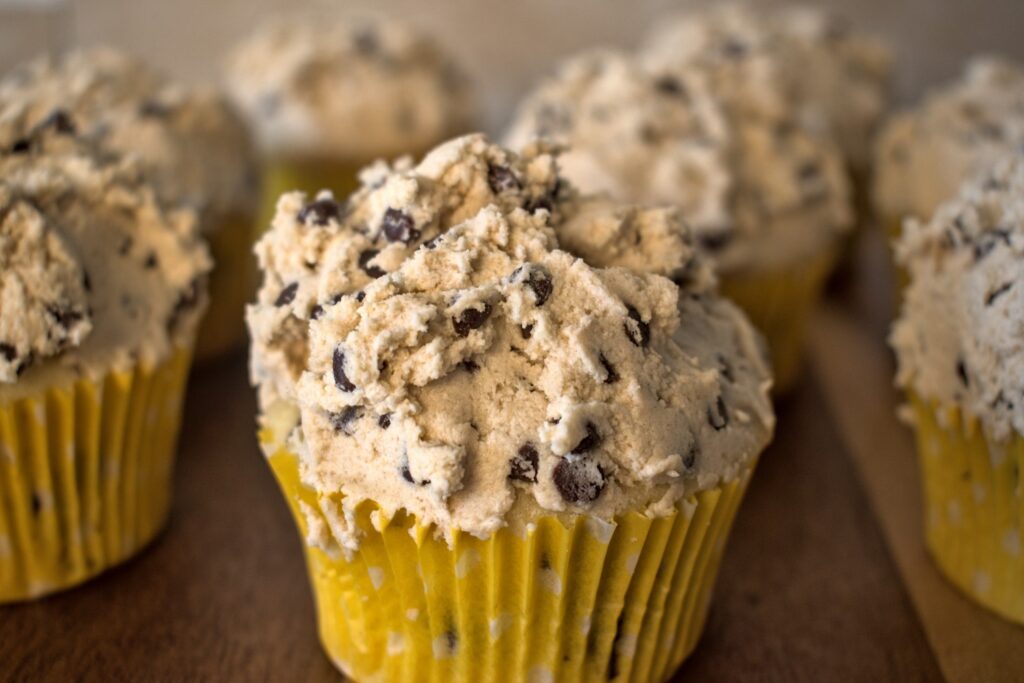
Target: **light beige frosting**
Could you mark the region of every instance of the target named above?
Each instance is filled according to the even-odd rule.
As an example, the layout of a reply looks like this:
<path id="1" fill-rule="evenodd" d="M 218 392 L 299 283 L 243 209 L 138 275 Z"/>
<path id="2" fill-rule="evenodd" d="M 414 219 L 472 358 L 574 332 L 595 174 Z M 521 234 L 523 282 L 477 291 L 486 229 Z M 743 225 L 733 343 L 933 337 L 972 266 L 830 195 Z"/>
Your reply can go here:
<path id="1" fill-rule="evenodd" d="M 757 68 L 724 77 L 705 69 L 652 70 L 626 54 L 603 51 L 576 56 L 562 64 L 556 75 L 540 83 L 523 101 L 505 139 L 514 148 L 541 136 L 569 146 L 561 161 L 565 175 L 584 192 L 605 192 L 617 200 L 678 206 L 701 242 L 723 273 L 763 268 L 784 267 L 829 247 L 850 224 L 848 185 L 840 155 L 830 142 L 810 134 L 773 102 L 774 90 L 763 86 Z"/>
<path id="2" fill-rule="evenodd" d="M 883 216 L 898 218 L 911 215 L 927 221 L 941 203 L 955 196 L 962 183 L 975 174 L 983 171 L 1010 148 L 1024 144 L 1024 71 L 1018 65 L 995 58 L 977 58 L 968 65 L 962 79 L 929 93 L 918 107 L 894 116 L 886 125 L 878 143 L 874 195 L 875 206 Z"/>
<path id="3" fill-rule="evenodd" d="M 896 249 L 900 261 L 912 278 L 904 296 L 903 308 L 890 339 L 899 359 L 898 385 L 946 407 L 956 406 L 968 415 L 979 418 L 986 430 L 996 441 L 1024 433 L 1024 232 L 1024 153 L 1016 151 L 966 183 L 955 197 L 942 204 L 928 223 L 908 219 Z"/>
<path id="4" fill-rule="evenodd" d="M 106 47 L 74 52 L 57 61 L 45 57 L 22 66 L 0 80 L 0 144 L 8 146 L 30 135 L 32 130 L 59 111 L 76 131 L 108 149 L 137 159 L 163 203 L 185 205 L 199 212 L 203 232 L 215 230 L 227 215 L 251 215 L 257 198 L 254 154 L 246 125 L 223 96 L 208 88 L 187 88 L 173 83 L 135 58 Z"/>
<path id="5" fill-rule="evenodd" d="M 696 66 L 713 71 L 726 88 L 734 88 L 738 97 L 771 111 L 790 112 L 808 129 L 837 141 L 846 160 L 855 168 L 864 171 L 870 162 L 872 137 L 887 107 L 892 61 L 888 48 L 877 38 L 852 28 L 842 17 L 817 7 L 797 6 L 771 11 L 744 4 L 722 3 L 660 24 L 641 48 L 641 56 L 652 68 L 669 70 Z M 751 97 L 753 87 L 759 90 L 756 97 Z"/>
<path id="6" fill-rule="evenodd" d="M 33 392 L 45 384 L 71 377 L 96 377 L 112 369 L 126 369 L 138 362 L 151 365 L 167 357 L 174 348 L 190 345 L 205 302 L 205 276 L 211 265 L 206 249 L 198 237 L 194 213 L 184 209 L 166 211 L 133 165 L 100 157 L 94 149 L 51 125 L 34 132 L 29 151 L 0 152 L 0 401 Z"/>
<path id="7" fill-rule="evenodd" d="M 467 80 L 434 40 L 401 24 L 386 21 L 290 18 L 270 22 L 242 43 L 231 55 L 226 66 L 226 88 L 248 118 L 262 147 L 270 155 L 367 159 L 417 153 L 454 134 L 465 132 L 472 124 L 474 106 Z"/>
<path id="8" fill-rule="evenodd" d="M 256 248 L 266 276 L 257 303 L 248 310 L 253 340 L 253 379 L 259 386 L 267 420 L 282 402 L 297 404 L 302 418 L 289 440 L 300 456 L 302 480 L 322 494 L 343 494 L 309 541 L 328 550 L 356 548 L 360 539 L 352 517 L 362 501 L 372 501 L 388 515 L 404 509 L 449 538 L 456 529 L 483 537 L 536 511 L 585 511 L 605 520 L 627 509 L 665 515 L 681 497 L 740 475 L 766 444 L 773 426 L 767 367 L 760 339 L 739 311 L 715 295 L 713 278 L 698 256 L 678 211 L 624 207 L 600 198 L 580 198 L 558 176 L 552 149 L 536 144 L 517 156 L 476 135 L 438 146 L 419 166 L 379 167 L 347 204 L 339 205 L 323 193 L 320 214 L 299 192 L 282 196 L 272 229 Z M 417 236 L 407 243 L 374 238 L 388 209 L 412 216 Z M 602 261 L 636 268 L 598 268 L 558 247 L 563 235 L 583 254 L 610 246 Z M 666 259 L 656 249 L 620 250 L 624 238 L 665 244 L 675 257 Z M 367 247 L 380 250 L 367 264 L 382 269 L 370 275 L 357 263 Z M 645 269 L 676 274 L 682 287 Z M 652 255 L 649 269 L 639 254 Z"/>

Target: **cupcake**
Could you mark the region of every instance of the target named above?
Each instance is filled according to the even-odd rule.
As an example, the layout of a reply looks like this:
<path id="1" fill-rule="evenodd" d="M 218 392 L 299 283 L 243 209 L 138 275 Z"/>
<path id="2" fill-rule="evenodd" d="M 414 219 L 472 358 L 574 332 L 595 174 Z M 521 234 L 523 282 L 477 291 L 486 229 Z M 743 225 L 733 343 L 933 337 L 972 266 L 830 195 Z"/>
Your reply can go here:
<path id="1" fill-rule="evenodd" d="M 184 206 L 197 212 L 200 232 L 208 242 L 217 266 L 210 277 L 211 308 L 197 340 L 196 356 L 204 360 L 237 348 L 244 338 L 243 311 L 255 285 L 254 263 L 249 252 L 258 199 L 255 156 L 245 125 L 223 97 L 209 89 L 180 87 L 134 58 L 106 48 L 71 53 L 59 61 L 43 59 L 24 65 L 0 80 L 0 136 L 10 139 L 27 138 L 40 123 L 58 115 L 69 127 L 112 152 L 136 158 L 163 204 Z"/>
<path id="2" fill-rule="evenodd" d="M 928 223 L 909 220 L 897 244 L 897 257 L 909 275 L 902 310 L 890 337 L 900 363 L 896 382 L 906 392 L 916 438 L 924 495 L 927 544 L 942 573 L 973 599 L 1007 618 L 1024 624 L 1024 500 L 1018 475 L 1024 466 L 1024 187 L 1024 154 L 1018 151 L 968 181 L 954 198 L 941 205 Z"/>
<path id="3" fill-rule="evenodd" d="M 64 114 L 42 122 L 28 138 L 0 146 L 0 482 L 0 603 L 28 600 L 76 585 L 138 553 L 162 529 L 169 510 L 172 467 L 186 377 L 196 331 L 206 300 L 205 278 L 211 263 L 190 209 L 165 210 L 135 165 L 106 158 L 73 137 Z"/>
<path id="4" fill-rule="evenodd" d="M 455 134 L 467 132 L 474 117 L 468 81 L 435 41 L 401 24 L 382 21 L 346 21 L 335 18 L 317 20 L 293 18 L 269 22 L 235 49 L 227 61 L 225 79 L 229 94 L 251 124 L 264 158 L 264 203 L 259 230 L 266 229 L 274 215 L 275 202 L 282 193 L 297 189 L 311 194 L 326 186 L 346 195 L 359 187 L 358 171 L 376 159 L 410 155 L 419 156 L 439 142 Z"/>
<path id="5" fill-rule="evenodd" d="M 248 314 L 253 338 L 253 375 L 261 400 L 261 442 L 302 531 L 324 648 L 338 667 L 355 680 L 666 680 L 692 650 L 703 626 L 722 548 L 747 482 L 774 424 L 766 362 L 757 336 L 738 309 L 720 298 L 676 210 L 654 210 L 587 201 L 557 176 L 554 152 L 542 144 L 527 146 L 520 157 L 475 135 L 444 143 L 419 163 L 378 164 L 363 175 L 363 186 L 344 204 L 325 191 L 313 199 L 299 192 L 282 196 L 272 228 L 256 246 L 265 282 Z M 581 251 L 611 245 L 605 258 L 615 261 L 615 245 L 636 234 L 664 237 L 677 259 L 656 267 L 690 275 L 685 287 L 645 270 L 596 266 L 558 247 L 564 230 Z M 634 250 L 621 255 L 642 267 Z"/>
<path id="6" fill-rule="evenodd" d="M 904 219 L 910 217 L 927 222 L 941 203 L 954 197 L 963 183 L 972 176 L 985 170 L 1009 150 L 1024 143 L 1024 70 L 1009 62 L 991 58 L 981 58 L 970 62 L 961 80 L 930 93 L 915 109 L 895 115 L 886 125 L 878 142 L 873 200 L 878 217 L 892 239 L 899 237 Z M 905 284 L 905 274 L 900 274 L 901 283 Z"/>
<path id="7" fill-rule="evenodd" d="M 568 179 L 585 192 L 605 193 L 617 200 L 678 206 L 703 250 L 712 257 L 722 280 L 722 291 L 744 309 L 769 340 L 777 390 L 789 388 L 798 375 L 804 327 L 851 222 L 847 181 L 840 153 L 829 140 L 812 134 L 799 125 L 755 60 L 737 62 L 734 69 L 692 68 L 656 71 L 624 53 L 599 51 L 572 58 L 524 99 L 505 139 L 514 149 L 540 137 L 569 145 L 560 163 Z"/>

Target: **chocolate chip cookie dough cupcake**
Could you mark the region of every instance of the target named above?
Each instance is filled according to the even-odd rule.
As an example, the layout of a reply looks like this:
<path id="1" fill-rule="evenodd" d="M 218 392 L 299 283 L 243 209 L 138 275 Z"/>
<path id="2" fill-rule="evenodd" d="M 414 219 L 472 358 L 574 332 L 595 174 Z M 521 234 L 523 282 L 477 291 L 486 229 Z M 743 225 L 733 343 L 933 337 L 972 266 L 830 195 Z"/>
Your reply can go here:
<path id="1" fill-rule="evenodd" d="M 260 390 L 262 444 L 304 535 L 323 645 L 336 665 L 356 680 L 666 680 L 693 648 L 703 625 L 723 544 L 752 469 L 773 428 L 766 362 L 756 334 L 738 309 L 719 297 L 676 209 L 643 209 L 579 197 L 557 174 L 553 152 L 542 144 L 527 146 L 519 156 L 474 135 L 444 143 L 418 164 L 376 165 L 347 203 L 324 192 L 314 199 L 297 192 L 282 196 L 272 228 L 256 246 L 265 281 L 249 317 L 253 340 L 253 377 Z M 596 267 L 558 247 L 564 233 L 577 250 L 643 267 L 639 252 L 614 248 L 643 234 L 673 253 L 650 269 L 688 275 L 685 287 L 644 270 Z"/>
<path id="2" fill-rule="evenodd" d="M 196 357 L 206 359 L 238 347 L 244 337 L 243 310 L 255 287 L 254 264 L 250 252 L 258 198 L 255 155 L 245 124 L 222 96 L 207 88 L 186 88 L 170 82 L 161 74 L 128 55 L 109 49 L 95 49 L 72 53 L 59 61 L 41 59 L 14 70 L 0 82 L 0 137 L 19 143 L 43 122 L 55 117 L 64 125 L 109 150 L 137 159 L 164 205 L 181 205 L 198 212 L 200 232 L 208 242 L 217 266 L 210 277 L 211 306 L 197 343 Z"/>
<path id="3" fill-rule="evenodd" d="M 567 178 L 586 192 L 605 192 L 617 200 L 676 205 L 690 224 L 700 245 L 713 259 L 722 279 L 722 292 L 735 300 L 769 339 L 777 389 L 789 388 L 798 375 L 804 327 L 851 222 L 847 181 L 840 154 L 832 143 L 805 130 L 779 101 L 778 93 L 753 65 L 723 72 L 707 69 L 652 70 L 628 55 L 604 51 L 573 57 L 523 101 L 505 139 L 514 149 L 536 138 L 547 138 L 570 146 L 560 162 Z"/>
<path id="4" fill-rule="evenodd" d="M 270 22 L 242 43 L 227 60 L 225 80 L 228 91 L 252 125 L 265 160 L 264 209 L 261 214 L 260 232 L 269 226 L 278 196 L 294 189 L 313 193 L 328 186 L 343 196 L 359 187 L 358 171 L 378 158 L 392 159 L 407 154 L 419 157 L 438 142 L 470 129 L 475 114 L 468 82 L 438 43 L 410 28 L 386 21 L 294 18 Z"/>
<path id="5" fill-rule="evenodd" d="M 165 211 L 135 166 L 103 158 L 71 136 L 65 121 L 57 116 L 40 125 L 15 151 L 0 150 L 0 604 L 39 597 L 80 583 L 139 552 L 163 527 L 169 508 L 172 464 L 185 384 L 194 338 L 206 300 L 205 277 L 211 265 L 207 250 L 198 234 L 193 211 Z"/>
<path id="6" fill-rule="evenodd" d="M 969 63 L 961 80 L 932 92 L 914 109 L 897 114 L 887 123 L 878 143 L 874 191 L 873 195 L 876 211 L 891 238 L 899 238 L 904 219 L 911 217 L 926 222 L 941 203 L 954 197 L 962 183 L 973 175 L 984 170 L 1009 150 L 1024 143 L 1024 71 L 1017 65 L 995 58 L 979 58 Z M 900 273 L 901 280 L 905 285 L 905 274 Z"/>
<path id="7" fill-rule="evenodd" d="M 910 220 L 897 244 L 897 257 L 910 276 L 901 313 L 890 338 L 899 360 L 898 384 L 907 392 L 917 441 L 924 491 L 927 544 L 945 575 L 972 598 L 1009 619 L 1024 623 L 1024 502 L 1018 476 L 1024 465 L 1024 277 L 1024 155 L 1019 150 L 968 182 L 954 199 L 942 204 L 928 223 Z"/>

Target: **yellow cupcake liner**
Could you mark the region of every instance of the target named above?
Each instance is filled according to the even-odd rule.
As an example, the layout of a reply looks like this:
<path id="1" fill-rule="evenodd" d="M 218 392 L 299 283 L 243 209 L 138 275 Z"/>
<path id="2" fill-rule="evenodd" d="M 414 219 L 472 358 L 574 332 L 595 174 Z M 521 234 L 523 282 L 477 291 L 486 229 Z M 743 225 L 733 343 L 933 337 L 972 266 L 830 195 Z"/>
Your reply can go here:
<path id="1" fill-rule="evenodd" d="M 242 346 L 246 336 L 244 320 L 244 308 L 254 295 L 256 284 L 256 263 L 252 250 L 254 217 L 250 214 L 240 213 L 224 217 L 210 234 L 208 242 L 215 266 L 209 277 L 209 304 L 200 327 L 195 349 L 196 362 L 203 362 L 225 354 Z"/>
<path id="2" fill-rule="evenodd" d="M 1020 477 L 1024 464 L 1024 437 L 1017 435 L 1004 443 L 989 441 L 977 419 L 963 415 L 956 407 L 944 407 L 911 394 L 910 401 L 915 418 L 916 438 L 924 498 L 926 539 L 929 550 L 943 574 L 962 591 L 980 604 L 1010 620 L 1024 624 L 1024 497 Z"/>
<path id="3" fill-rule="evenodd" d="M 826 279 L 837 261 L 836 251 L 832 249 L 790 267 L 733 274 L 722 274 L 721 279 L 721 292 L 746 312 L 752 322 L 764 335 L 768 344 L 774 376 L 774 392 L 776 396 L 783 394 L 794 386 L 799 378 L 807 329 L 813 310 L 821 298 Z"/>
<path id="4" fill-rule="evenodd" d="M 672 515 L 655 519 L 631 512 L 609 523 L 584 515 L 548 515 L 539 518 L 520 535 L 506 528 L 483 540 L 457 532 L 451 546 L 403 512 L 391 519 L 370 503 L 357 509 L 356 522 L 364 535 L 359 549 L 350 560 L 307 545 L 305 552 L 317 609 L 321 644 L 337 667 L 358 682 L 411 680 L 424 681 L 665 681 L 693 650 L 703 629 L 725 542 L 752 471 L 747 471 L 740 479 L 681 501 Z M 260 439 L 304 538 L 309 524 L 328 525 L 339 499 L 320 496 L 299 482 L 298 459 L 267 429 Z"/>
<path id="5" fill-rule="evenodd" d="M 183 349 L 156 367 L 111 372 L 96 381 L 81 379 L 43 390 L 38 395 L 0 402 L 0 603 L 29 600 L 75 586 L 136 554 L 155 537 L 165 523 L 170 506 L 171 479 L 182 402 L 191 353 Z"/>

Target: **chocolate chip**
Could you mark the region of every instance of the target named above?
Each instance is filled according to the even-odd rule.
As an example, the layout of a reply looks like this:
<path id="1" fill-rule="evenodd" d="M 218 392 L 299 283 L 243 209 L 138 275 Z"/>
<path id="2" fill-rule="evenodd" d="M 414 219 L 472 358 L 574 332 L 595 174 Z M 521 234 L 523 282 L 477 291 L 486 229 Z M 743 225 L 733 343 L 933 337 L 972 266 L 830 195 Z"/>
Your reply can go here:
<path id="1" fill-rule="evenodd" d="M 663 75 L 655 80 L 654 85 L 657 91 L 662 94 L 673 96 L 685 96 L 686 92 L 679 80 L 671 75 Z"/>
<path id="2" fill-rule="evenodd" d="M 13 362 L 17 355 L 16 348 L 12 345 L 8 343 L 0 342 L 0 353 L 7 362 Z"/>
<path id="3" fill-rule="evenodd" d="M 997 245 L 1001 241 L 1007 246 L 1011 246 L 1011 240 L 1009 231 L 1004 228 L 996 228 L 981 236 L 974 248 L 974 255 L 976 260 L 980 260 L 986 257 Z"/>
<path id="4" fill-rule="evenodd" d="M 520 327 L 521 334 L 523 338 L 528 340 L 532 337 L 532 333 L 534 328 L 534 324 L 528 324 Z"/>
<path id="5" fill-rule="evenodd" d="M 464 370 L 471 374 L 473 374 L 480 370 L 480 366 L 476 362 L 471 359 L 466 359 L 459 363 L 459 366 Z"/>
<path id="6" fill-rule="evenodd" d="M 294 282 L 282 288 L 274 304 L 276 307 L 280 307 L 288 305 L 292 303 L 296 296 L 299 284 L 298 282 Z"/>
<path id="7" fill-rule="evenodd" d="M 347 392 L 353 391 L 356 387 L 348 378 L 345 371 L 345 353 L 340 346 L 335 348 L 333 355 L 332 368 L 336 386 L 341 390 Z"/>
<path id="8" fill-rule="evenodd" d="M 439 234 L 427 241 L 420 246 L 429 250 L 434 249 L 443 236 L 443 234 Z"/>
<path id="9" fill-rule="evenodd" d="M 351 423 L 359 419 L 362 414 L 362 409 L 357 406 L 347 406 L 339 413 L 331 413 L 329 417 L 332 426 L 336 432 L 343 433 L 350 436 L 352 433 L 350 429 Z"/>
<path id="10" fill-rule="evenodd" d="M 411 471 L 407 463 L 400 468 L 400 473 L 403 479 L 410 483 L 416 483 L 412 476 Z"/>
<path id="11" fill-rule="evenodd" d="M 180 293 L 177 301 L 168 318 L 167 327 L 169 331 L 175 329 L 183 314 L 195 308 L 199 301 L 200 289 L 200 280 L 196 279 L 191 282 L 188 287 Z"/>
<path id="12" fill-rule="evenodd" d="M 471 330 L 480 328 L 490 315 L 492 311 L 491 305 L 485 303 L 483 309 L 471 308 L 465 309 L 460 316 L 452 319 L 453 327 L 458 337 L 467 337 Z"/>
<path id="13" fill-rule="evenodd" d="M 722 232 L 700 234 L 698 240 L 700 244 L 706 251 L 714 253 L 722 250 L 732 241 L 733 237 L 732 231 L 720 231 Z"/>
<path id="14" fill-rule="evenodd" d="M 299 222 L 306 225 L 311 217 L 313 225 L 320 226 L 326 226 L 333 219 L 340 222 L 342 212 L 342 208 L 340 204 L 334 200 L 329 198 L 322 198 L 307 204 L 302 208 L 298 214 L 298 218 Z"/>
<path id="15" fill-rule="evenodd" d="M 375 249 L 367 249 L 360 254 L 358 258 L 358 265 L 366 274 L 373 278 L 378 278 L 383 276 L 387 273 L 378 266 L 369 264 L 380 252 Z"/>
<path id="16" fill-rule="evenodd" d="M 1014 286 L 1014 281 L 1009 281 L 988 293 L 985 300 L 986 306 L 990 306 L 1001 296 L 1010 290 Z"/>
<path id="17" fill-rule="evenodd" d="M 598 464 L 588 458 L 562 458 L 553 470 L 553 482 L 562 497 L 568 502 L 575 504 L 584 504 L 593 502 L 601 495 L 606 483 L 604 474 Z"/>
<path id="18" fill-rule="evenodd" d="M 147 256 L 143 264 L 143 267 L 148 270 L 151 270 L 156 268 L 158 264 L 158 258 L 154 252 L 150 252 Z"/>
<path id="19" fill-rule="evenodd" d="M 391 413 L 386 413 L 378 416 L 378 425 L 381 429 L 386 430 L 390 427 L 391 423 Z"/>
<path id="20" fill-rule="evenodd" d="M 118 247 L 118 252 L 120 256 L 126 256 L 131 250 L 133 246 L 134 242 L 132 236 L 126 236 L 122 241 Z"/>
<path id="21" fill-rule="evenodd" d="M 958 358 L 956 364 L 956 371 L 957 375 L 961 382 L 965 387 L 969 386 L 969 378 L 965 364 L 962 358 Z"/>
<path id="22" fill-rule="evenodd" d="M 639 312 L 633 306 L 627 306 L 627 310 L 628 318 L 624 324 L 624 328 L 627 335 L 631 342 L 636 346 L 641 347 L 645 347 L 649 344 L 650 338 L 650 329 L 649 324 L 644 322 L 641 317 Z"/>
<path id="23" fill-rule="evenodd" d="M 62 328 L 66 330 L 70 329 L 75 324 L 83 319 L 83 313 L 72 309 L 62 309 L 57 306 L 48 306 L 46 310 Z"/>
<path id="24" fill-rule="evenodd" d="M 699 445 L 695 440 L 691 445 L 687 453 L 683 458 L 682 463 L 685 469 L 689 471 L 695 467 L 696 461 L 700 451 Z"/>
<path id="25" fill-rule="evenodd" d="M 310 315 L 311 320 L 317 320 L 323 315 L 324 310 L 321 304 L 317 304 L 312 307 Z"/>
<path id="26" fill-rule="evenodd" d="M 11 153 L 16 154 L 23 154 L 29 152 L 31 149 L 31 141 L 26 138 L 20 138 L 14 142 L 10 149 Z"/>
<path id="27" fill-rule="evenodd" d="M 728 425 L 729 420 L 726 406 L 721 396 L 719 396 L 714 406 L 709 406 L 707 410 L 707 419 L 709 423 L 715 431 L 720 431 Z"/>
<path id="28" fill-rule="evenodd" d="M 599 361 L 606 371 L 606 375 L 604 381 L 605 384 L 612 384 L 618 381 L 621 378 L 615 369 L 603 354 L 599 354 Z"/>
<path id="29" fill-rule="evenodd" d="M 502 165 L 488 164 L 488 183 L 492 192 L 497 195 L 506 190 L 519 190 L 521 186 L 520 182 L 510 168 Z"/>
<path id="30" fill-rule="evenodd" d="M 601 444 L 602 440 L 601 436 L 596 427 L 593 423 L 588 421 L 585 426 L 586 434 L 575 447 L 571 451 L 572 454 L 577 455 L 587 453 L 595 449 Z"/>
<path id="31" fill-rule="evenodd" d="M 355 295 L 355 297 L 356 301 L 361 303 L 364 300 L 366 295 L 364 291 L 360 290 Z"/>
<path id="32" fill-rule="evenodd" d="M 58 133 L 68 135 L 73 135 L 77 132 L 75 125 L 68 113 L 62 109 L 55 109 L 42 121 L 35 127 L 39 130 L 51 127 Z"/>
<path id="33" fill-rule="evenodd" d="M 539 268 L 535 267 L 530 269 L 526 282 L 526 284 L 534 294 L 535 299 L 535 303 L 538 307 L 543 306 L 550 296 L 553 289 L 552 277 L 546 272 Z"/>
<path id="34" fill-rule="evenodd" d="M 410 215 L 397 209 L 390 208 L 385 211 L 382 221 L 381 230 L 388 242 L 400 242 L 408 244 L 416 239 L 421 235 L 420 231 L 416 229 L 413 219 Z"/>
<path id="35" fill-rule="evenodd" d="M 510 480 L 520 481 L 528 483 L 536 483 L 539 471 L 539 455 L 537 450 L 532 443 L 526 443 L 518 449 L 517 454 L 510 460 L 510 470 L 508 476 Z"/>

